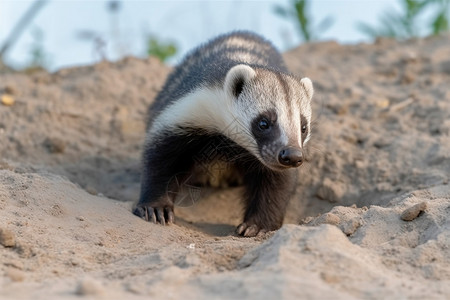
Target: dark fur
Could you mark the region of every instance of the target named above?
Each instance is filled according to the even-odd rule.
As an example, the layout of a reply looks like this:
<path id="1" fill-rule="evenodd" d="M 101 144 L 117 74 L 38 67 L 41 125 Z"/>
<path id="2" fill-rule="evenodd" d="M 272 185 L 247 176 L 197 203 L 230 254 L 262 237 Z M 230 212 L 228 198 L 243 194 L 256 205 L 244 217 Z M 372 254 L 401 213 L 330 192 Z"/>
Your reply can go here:
<path id="1" fill-rule="evenodd" d="M 237 229 L 238 234 L 248 236 L 256 235 L 261 230 L 265 231 L 278 229 L 282 224 L 289 198 L 295 186 L 296 174 L 295 169 L 287 169 L 283 171 L 274 171 L 263 165 L 259 160 L 246 150 L 221 134 L 200 128 L 183 128 L 183 134 L 176 134 L 170 131 L 158 132 L 155 144 L 145 146 L 143 157 L 143 169 L 140 199 L 133 213 L 153 222 L 158 221 L 163 224 L 173 221 L 174 200 L 169 192 L 176 192 L 178 186 L 170 184 L 175 176 L 180 176 L 179 180 L 184 180 L 193 169 L 216 158 L 226 161 L 231 168 L 242 174 L 245 187 L 245 207 L 244 221 Z M 260 37 L 250 33 L 239 32 L 221 36 L 191 52 L 172 73 L 150 109 L 149 128 L 152 124 L 152 120 L 172 102 L 201 85 L 221 85 L 229 69 L 241 62 L 227 59 L 225 54 L 243 50 L 256 53 L 266 61 L 265 65 L 256 67 L 286 72 L 286 68 L 280 55 L 270 43 Z M 243 48 L 223 47 L 218 46 L 232 35 L 241 36 L 250 41 L 252 46 Z M 234 91 L 238 96 L 243 88 L 237 79 Z M 207 56 L 202 55 L 215 47 L 216 51 Z M 257 128 L 251 128 L 252 133 L 257 135 Z M 271 118 L 270 112 L 266 112 L 268 118 Z"/>
<path id="2" fill-rule="evenodd" d="M 249 32 L 242 31 L 219 36 L 207 43 L 191 51 L 181 62 L 169 76 L 165 84 L 153 103 L 150 107 L 149 112 L 148 129 L 156 116 L 170 104 L 193 90 L 201 85 L 209 86 L 222 84 L 227 72 L 234 66 L 240 64 L 240 61 L 229 59 L 227 54 L 243 51 L 249 52 L 257 55 L 265 61 L 264 65 L 251 64 L 249 66 L 269 69 L 285 73 L 288 72 L 281 55 L 273 46 L 270 42 L 259 36 Z M 237 37 L 243 37 L 251 43 L 252 47 L 220 47 L 227 39 L 234 36 Z M 204 53 L 217 47 L 217 50 L 210 55 L 205 56 Z"/>

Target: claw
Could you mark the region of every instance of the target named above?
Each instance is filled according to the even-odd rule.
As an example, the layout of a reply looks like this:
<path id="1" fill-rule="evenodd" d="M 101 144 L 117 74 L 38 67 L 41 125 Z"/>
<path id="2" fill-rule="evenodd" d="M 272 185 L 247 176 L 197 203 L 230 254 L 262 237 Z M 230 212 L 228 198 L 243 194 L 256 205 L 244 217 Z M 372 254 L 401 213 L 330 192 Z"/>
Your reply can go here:
<path id="1" fill-rule="evenodd" d="M 164 226 L 165 225 L 165 221 L 164 212 L 163 208 L 159 207 L 157 207 L 156 210 L 157 218 L 160 223 L 160 224 Z"/>
<path id="2" fill-rule="evenodd" d="M 154 208 L 151 207 L 147 207 L 148 213 L 150 217 L 147 221 L 151 222 L 155 224 L 157 223 L 157 222 L 155 214 Z"/>
<path id="3" fill-rule="evenodd" d="M 236 230 L 236 233 L 239 235 L 246 237 L 253 237 L 257 235 L 258 235 L 259 232 L 264 232 L 255 224 L 253 224 L 251 225 L 244 222 L 238 226 Z"/>
<path id="4" fill-rule="evenodd" d="M 167 214 L 168 219 L 167 222 L 169 224 L 173 224 L 174 222 L 174 213 L 172 208 L 168 207 L 166 207 L 165 210 Z"/>
<path id="5" fill-rule="evenodd" d="M 247 224 L 245 223 L 240 224 L 237 228 L 236 231 L 236 232 L 238 235 L 242 235 L 246 228 L 247 228 Z"/>
<path id="6" fill-rule="evenodd" d="M 243 236 L 248 237 L 253 237 L 257 235 L 259 231 L 259 229 L 257 225 L 252 225 L 248 227 L 245 231 L 243 235 Z"/>
<path id="7" fill-rule="evenodd" d="M 143 207 L 145 215 L 145 220 L 148 221 L 149 221 L 148 207 L 147 209 L 147 207 Z"/>

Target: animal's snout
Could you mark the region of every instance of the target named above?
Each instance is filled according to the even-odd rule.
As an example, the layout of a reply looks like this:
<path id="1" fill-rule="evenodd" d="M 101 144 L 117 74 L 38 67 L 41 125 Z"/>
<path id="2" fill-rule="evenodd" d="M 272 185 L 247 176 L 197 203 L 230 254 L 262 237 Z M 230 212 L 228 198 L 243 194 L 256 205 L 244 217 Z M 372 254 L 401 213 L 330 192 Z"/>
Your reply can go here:
<path id="1" fill-rule="evenodd" d="M 278 161 L 281 165 L 291 167 L 296 167 L 300 166 L 303 162 L 303 155 L 301 150 L 296 148 L 287 148 L 281 150 L 278 155 Z"/>

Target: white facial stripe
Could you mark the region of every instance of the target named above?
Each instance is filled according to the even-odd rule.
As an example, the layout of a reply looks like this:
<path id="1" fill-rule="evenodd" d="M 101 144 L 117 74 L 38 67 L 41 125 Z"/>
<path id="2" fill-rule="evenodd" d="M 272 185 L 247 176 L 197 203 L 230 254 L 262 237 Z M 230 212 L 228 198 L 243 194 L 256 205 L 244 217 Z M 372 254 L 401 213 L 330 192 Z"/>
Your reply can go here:
<path id="1" fill-rule="evenodd" d="M 291 77 L 287 77 L 286 80 L 290 82 L 289 87 L 292 89 L 290 90 L 292 98 L 290 102 L 291 106 L 292 115 L 291 116 L 291 122 L 293 126 L 293 130 L 297 135 L 297 139 L 298 145 L 295 146 L 302 147 L 302 134 L 301 130 L 302 124 L 301 125 L 302 106 L 305 102 L 305 99 L 301 93 L 302 88 L 298 81 Z"/>
<path id="2" fill-rule="evenodd" d="M 290 109 L 289 104 L 286 100 L 287 94 L 286 96 L 285 92 L 278 82 L 278 78 L 273 78 L 276 80 L 277 92 L 276 98 L 277 112 L 278 116 L 277 121 L 280 128 L 281 133 L 280 142 L 283 145 L 289 145 L 289 139 L 291 130 L 290 113 Z"/>
<path id="3" fill-rule="evenodd" d="M 249 108 L 241 108 L 236 105 L 235 99 L 230 99 L 229 95 L 223 90 L 214 89 L 200 88 L 178 100 L 165 109 L 155 120 L 147 135 L 146 143 L 151 144 L 157 133 L 163 130 L 176 130 L 180 127 L 189 127 L 200 128 L 214 132 L 220 132 L 241 146 L 245 148 L 254 155 L 260 158 L 257 148 L 256 142 L 249 131 L 250 125 L 250 121 L 245 113 Z"/>
<path id="4" fill-rule="evenodd" d="M 302 127 L 300 115 L 301 115 L 300 108 L 297 106 L 295 101 L 292 101 L 292 113 L 291 118 L 292 116 L 291 122 L 293 129 L 292 127 L 293 132 L 295 132 L 296 133 L 298 145 L 294 145 L 300 147 L 301 149 L 302 142 L 302 138 L 301 127 Z"/>
<path id="5" fill-rule="evenodd" d="M 284 82 L 285 89 L 282 96 L 290 98 L 288 99 L 282 99 L 282 101 L 279 101 L 285 109 L 283 111 L 284 114 L 282 118 L 283 122 L 281 124 L 288 137 L 285 145 L 287 145 L 301 148 L 302 143 L 301 138 L 301 120 L 300 122 L 301 109 L 300 105 L 303 99 L 303 98 L 299 92 L 300 88 L 299 82 L 293 78 L 289 76 L 282 76 L 281 80 L 285 81 Z M 296 145 L 292 145 L 292 141 L 297 141 Z"/>
<path id="6" fill-rule="evenodd" d="M 289 139 L 291 135 L 290 133 L 292 132 L 291 123 L 288 118 L 290 114 L 288 108 L 285 104 L 285 100 L 281 99 L 279 102 L 278 119 L 277 120 L 281 132 L 280 143 L 287 146 L 289 143 Z"/>

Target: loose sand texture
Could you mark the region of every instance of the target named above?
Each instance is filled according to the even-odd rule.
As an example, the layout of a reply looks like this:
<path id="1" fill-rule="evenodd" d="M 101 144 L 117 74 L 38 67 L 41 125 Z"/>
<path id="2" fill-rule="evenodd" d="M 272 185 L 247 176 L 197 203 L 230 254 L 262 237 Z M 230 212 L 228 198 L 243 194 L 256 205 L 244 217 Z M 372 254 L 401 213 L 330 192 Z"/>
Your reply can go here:
<path id="1" fill-rule="evenodd" d="M 373 44 L 342 45 L 332 42 L 307 44 L 285 53 L 286 62 L 293 73 L 311 78 L 315 86 L 313 135 L 310 146 L 309 161 L 300 168 L 298 187 L 281 230 L 253 238 L 239 238 L 232 233 L 242 219 L 241 187 L 200 191 L 201 197 L 191 197 L 195 203 L 183 202 L 176 209 L 176 225 L 164 226 L 147 223 L 131 214 L 131 208 L 139 193 L 140 159 L 145 133 L 146 111 L 171 69 L 155 60 L 125 59 L 119 62 L 62 70 L 52 74 L 41 72 L 32 74 L 0 73 L 0 295 L 0 299 L 77 299 L 81 297 L 115 299 L 450 299 L 450 35 L 402 42 L 382 38 Z"/>

